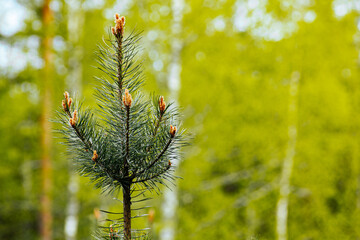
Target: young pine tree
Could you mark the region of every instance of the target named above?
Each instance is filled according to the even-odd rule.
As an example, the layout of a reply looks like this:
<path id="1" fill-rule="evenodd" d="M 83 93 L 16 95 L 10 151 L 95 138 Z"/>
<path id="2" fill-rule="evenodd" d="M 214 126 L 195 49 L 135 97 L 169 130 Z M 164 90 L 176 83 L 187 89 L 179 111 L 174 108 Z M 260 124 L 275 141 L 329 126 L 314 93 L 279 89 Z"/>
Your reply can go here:
<path id="1" fill-rule="evenodd" d="M 139 197 L 145 198 L 144 194 L 146 191 L 159 190 L 159 184 L 174 180 L 173 171 L 171 160 L 179 158 L 179 148 L 185 144 L 184 131 L 177 128 L 179 118 L 178 109 L 171 104 L 166 104 L 162 96 L 152 97 L 148 100 L 138 91 L 142 84 L 141 66 L 135 62 L 135 57 L 139 35 L 134 33 L 124 35 L 125 18 L 115 14 L 115 27 L 111 28 L 110 38 L 103 46 L 99 46 L 98 57 L 99 69 L 106 75 L 97 79 L 99 83 L 95 96 L 98 101 L 99 110 L 84 109 L 82 105 L 70 97 L 69 93 L 65 92 L 61 111 L 58 112 L 58 120 L 62 125 L 60 131 L 65 139 L 64 143 L 68 146 L 69 153 L 78 168 L 80 174 L 90 178 L 97 188 L 101 188 L 103 193 L 118 194 L 122 191 L 123 216 L 116 220 L 111 220 L 111 225 L 103 230 L 97 239 L 122 239 L 129 240 L 140 235 L 131 227 L 132 215 L 131 216 L 132 203 L 139 201 Z M 101 117 L 98 121 L 96 117 Z"/>

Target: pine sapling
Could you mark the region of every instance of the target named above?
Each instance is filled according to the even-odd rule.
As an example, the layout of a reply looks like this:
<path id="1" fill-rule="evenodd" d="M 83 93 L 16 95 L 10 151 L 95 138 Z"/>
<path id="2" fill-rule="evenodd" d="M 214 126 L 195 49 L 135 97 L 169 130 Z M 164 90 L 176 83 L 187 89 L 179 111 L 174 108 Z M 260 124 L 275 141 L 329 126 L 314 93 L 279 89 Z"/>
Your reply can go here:
<path id="1" fill-rule="evenodd" d="M 96 188 L 101 188 L 103 193 L 117 194 L 122 190 L 123 217 L 111 221 L 111 225 L 98 235 L 96 239 L 123 239 L 128 240 L 145 236 L 143 232 L 132 229 L 131 224 L 133 218 L 132 214 L 132 204 L 145 199 L 144 195 L 145 191 L 159 191 L 159 185 L 174 181 L 172 160 L 179 158 L 179 149 L 187 143 L 183 129 L 176 127 L 179 123 L 179 115 L 178 110 L 172 103 L 166 104 L 163 96 L 154 96 L 147 99 L 139 90 L 143 83 L 141 65 L 135 62 L 135 58 L 138 48 L 139 34 L 133 32 L 126 36 L 124 32 L 125 18 L 115 14 L 115 27 L 112 27 L 109 39 L 99 46 L 98 57 L 99 68 L 105 75 L 97 78 L 99 85 L 96 89 L 95 95 L 99 108 L 91 110 L 83 107 L 81 103 L 71 98 L 68 92 L 65 92 L 62 102 L 62 108 L 58 113 L 58 122 L 62 123 L 61 133 L 70 154 L 80 174 L 90 178 Z M 138 200 L 139 196 L 144 198 Z"/>

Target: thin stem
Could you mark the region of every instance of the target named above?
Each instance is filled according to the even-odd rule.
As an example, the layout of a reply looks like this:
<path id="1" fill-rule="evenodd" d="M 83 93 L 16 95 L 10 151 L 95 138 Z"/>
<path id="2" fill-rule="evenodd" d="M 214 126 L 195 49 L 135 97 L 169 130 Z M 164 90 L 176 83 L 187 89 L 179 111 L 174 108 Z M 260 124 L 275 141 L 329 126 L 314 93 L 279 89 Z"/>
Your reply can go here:
<path id="1" fill-rule="evenodd" d="M 145 169 L 144 169 L 138 173 L 136 175 L 138 176 L 145 172 L 145 171 L 150 169 L 154 164 L 158 162 L 165 153 L 172 142 L 173 138 L 174 137 L 171 137 L 166 145 L 163 149 L 161 153 L 157 156 L 155 160 L 153 160 L 149 166 Z"/>
<path id="2" fill-rule="evenodd" d="M 157 123 L 156 123 L 153 137 L 154 139 L 156 137 L 158 128 L 159 128 L 160 124 L 161 123 L 163 114 L 160 114 L 160 117 L 158 119 Z"/>
<path id="3" fill-rule="evenodd" d="M 85 140 L 85 139 L 81 134 L 77 127 L 76 126 L 75 124 L 74 126 L 71 127 L 75 130 L 75 131 L 78 137 L 84 144 L 86 148 L 86 149 L 90 150 L 94 150 L 92 148 L 92 146 L 91 142 Z M 70 112 L 70 108 L 67 104 L 66 102 L 66 107 L 65 111 L 67 115 L 71 118 L 72 118 L 72 116 Z"/>
<path id="4" fill-rule="evenodd" d="M 73 125 L 72 127 L 74 130 L 79 139 L 82 141 L 85 146 L 85 150 L 95 151 L 94 150 L 90 141 L 86 141 L 84 136 L 81 134 L 79 130 L 76 126 L 77 125 Z M 108 177 L 114 180 L 114 178 L 100 162 L 96 161 L 96 165 L 97 163 L 101 169 L 106 173 Z M 65 111 L 70 118 L 72 117 L 68 106 L 67 107 Z"/>
<path id="5" fill-rule="evenodd" d="M 85 147 L 91 151 L 94 151 L 94 148 L 93 150 L 91 142 L 85 140 L 85 139 L 81 134 L 78 128 L 74 125 L 75 126 L 72 126 L 80 140 L 84 143 Z M 109 178 L 114 179 L 111 175 L 107 170 L 100 162 L 96 161 L 96 165 L 97 163 L 103 171 L 107 174 Z"/>
<path id="6" fill-rule="evenodd" d="M 122 69 L 123 59 L 122 42 L 123 36 L 121 33 L 116 37 L 117 47 L 117 52 L 118 68 L 118 72 L 117 76 L 118 78 L 119 96 L 120 103 L 122 103 L 122 96 L 123 74 Z"/>
<path id="7" fill-rule="evenodd" d="M 166 171 L 170 169 L 170 165 L 168 165 L 164 170 L 154 175 L 147 178 L 135 181 L 132 183 L 140 183 L 145 182 L 147 181 L 155 178 L 166 172 Z"/>
<path id="8" fill-rule="evenodd" d="M 129 164 L 128 166 L 130 152 L 129 147 L 129 129 L 130 111 L 130 107 L 128 106 L 126 106 L 126 152 L 124 164 L 125 176 L 128 176 L 128 170 Z"/>
<path id="9" fill-rule="evenodd" d="M 87 150 L 88 149 L 93 151 L 91 142 L 85 140 L 85 139 L 81 134 L 78 128 L 74 125 L 75 126 L 72 126 L 80 140 L 83 142 Z"/>

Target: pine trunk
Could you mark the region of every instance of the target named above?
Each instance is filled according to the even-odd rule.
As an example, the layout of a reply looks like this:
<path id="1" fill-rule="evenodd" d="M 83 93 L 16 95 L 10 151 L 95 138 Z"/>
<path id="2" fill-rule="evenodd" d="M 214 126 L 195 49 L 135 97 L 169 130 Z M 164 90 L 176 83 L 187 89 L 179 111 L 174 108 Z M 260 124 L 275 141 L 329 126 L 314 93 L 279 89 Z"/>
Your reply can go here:
<path id="1" fill-rule="evenodd" d="M 124 223 L 124 239 L 126 240 L 130 240 L 131 238 L 131 198 L 130 185 L 125 185 L 127 186 L 123 186 L 123 205 Z"/>

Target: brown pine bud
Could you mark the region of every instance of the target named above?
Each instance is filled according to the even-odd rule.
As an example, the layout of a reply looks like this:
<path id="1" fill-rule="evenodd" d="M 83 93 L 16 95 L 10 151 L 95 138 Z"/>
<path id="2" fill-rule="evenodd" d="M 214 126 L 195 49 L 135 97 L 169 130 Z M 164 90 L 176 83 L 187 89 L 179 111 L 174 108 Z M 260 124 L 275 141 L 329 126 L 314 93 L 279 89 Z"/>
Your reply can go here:
<path id="1" fill-rule="evenodd" d="M 170 125 L 170 133 L 171 137 L 174 137 L 177 130 L 176 126 L 174 126 Z"/>
<path id="2" fill-rule="evenodd" d="M 130 93 L 129 95 L 129 90 L 127 89 L 125 89 L 125 95 L 123 97 L 123 102 L 125 106 L 130 107 L 131 107 L 132 102 L 132 98 Z"/>
<path id="3" fill-rule="evenodd" d="M 66 100 L 67 101 L 68 101 L 69 95 L 70 94 L 66 91 L 64 92 L 64 96 Z"/>
<path id="4" fill-rule="evenodd" d="M 116 35 L 116 32 L 114 27 L 111 27 L 112 34 L 115 35 Z"/>
<path id="5" fill-rule="evenodd" d="M 67 111 L 67 107 L 65 103 L 65 100 L 62 100 L 62 104 L 64 111 Z"/>
<path id="6" fill-rule="evenodd" d="M 168 162 L 169 167 L 170 166 L 172 165 L 172 164 L 170 160 Z"/>
<path id="7" fill-rule="evenodd" d="M 70 125 L 74 127 L 75 126 L 75 122 L 72 117 L 71 119 L 70 117 L 69 121 Z"/>
<path id="8" fill-rule="evenodd" d="M 166 104 L 164 100 L 164 98 L 165 97 L 161 96 L 159 102 L 160 113 L 163 114 L 165 110 L 166 106 Z"/>
<path id="9" fill-rule="evenodd" d="M 98 160 L 98 155 L 96 150 L 93 151 L 92 161 L 96 162 L 97 158 Z"/>
<path id="10" fill-rule="evenodd" d="M 121 19 L 117 19 L 116 22 L 115 27 L 116 33 L 121 33 L 122 35 L 123 31 L 123 27 Z"/>
<path id="11" fill-rule="evenodd" d="M 78 118 L 78 113 L 76 109 L 73 113 L 73 118 L 72 118 L 75 123 L 77 122 Z"/>
<path id="12" fill-rule="evenodd" d="M 67 104 L 68 102 L 68 104 L 69 110 L 72 103 L 73 99 L 72 101 L 72 98 L 69 98 Z"/>
<path id="13" fill-rule="evenodd" d="M 122 22 L 122 25 L 124 28 L 125 24 L 125 17 L 123 16 L 120 18 Z"/>
<path id="14" fill-rule="evenodd" d="M 115 14 L 115 26 L 113 30 L 112 28 L 112 32 L 115 36 L 120 33 L 122 35 L 123 35 L 125 22 L 125 18 L 124 16 L 120 17 L 119 18 L 119 14 Z"/>

